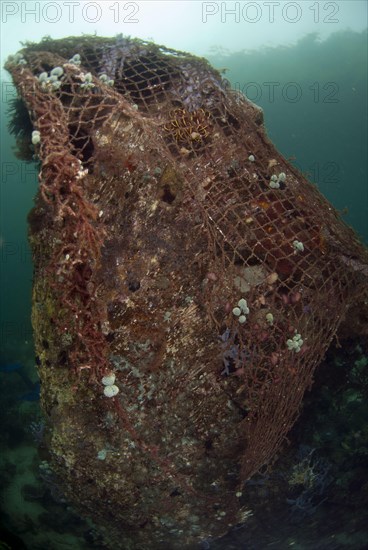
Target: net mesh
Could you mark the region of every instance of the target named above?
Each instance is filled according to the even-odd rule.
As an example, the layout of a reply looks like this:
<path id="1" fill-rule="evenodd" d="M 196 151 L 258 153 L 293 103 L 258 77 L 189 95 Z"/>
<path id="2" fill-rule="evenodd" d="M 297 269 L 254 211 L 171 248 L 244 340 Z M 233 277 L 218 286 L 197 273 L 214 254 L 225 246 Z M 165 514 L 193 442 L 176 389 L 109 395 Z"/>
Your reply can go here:
<path id="1" fill-rule="evenodd" d="M 216 399 L 223 402 L 222 416 L 228 400 L 237 412 L 236 433 L 240 442 L 241 478 L 246 479 L 272 460 L 298 414 L 304 393 L 311 384 L 313 373 L 348 311 L 367 300 L 367 251 L 318 190 L 277 152 L 265 135 L 261 110 L 237 93 L 204 60 L 146 42 L 123 38 L 109 39 L 82 37 L 31 44 L 6 63 L 17 89 L 28 110 L 34 128 L 33 143 L 40 162 L 40 193 L 31 224 L 36 272 L 47 281 L 42 300 L 52 296 L 58 305 L 58 316 L 49 315 L 54 327 L 54 345 L 48 356 L 52 364 L 62 364 L 78 377 L 87 373 L 92 385 L 112 370 L 112 357 L 124 349 L 125 358 L 149 363 L 142 404 L 148 402 L 149 383 L 164 387 L 168 403 L 158 405 L 158 411 L 179 401 L 178 394 L 188 388 L 197 399 L 190 422 L 203 434 L 216 414 Z M 113 398 L 132 437 L 142 441 L 145 435 L 128 408 L 124 410 L 118 396 Z M 132 402 L 141 395 L 127 369 L 124 390 Z M 203 374 L 208 375 L 207 403 L 192 386 Z M 176 375 L 159 377 L 169 356 L 177 357 Z M 132 341 L 149 341 L 149 353 L 132 351 Z M 175 341 L 181 339 L 180 357 L 175 356 Z M 193 343 L 185 345 L 184 326 Z M 186 368 L 193 354 L 193 369 Z"/>

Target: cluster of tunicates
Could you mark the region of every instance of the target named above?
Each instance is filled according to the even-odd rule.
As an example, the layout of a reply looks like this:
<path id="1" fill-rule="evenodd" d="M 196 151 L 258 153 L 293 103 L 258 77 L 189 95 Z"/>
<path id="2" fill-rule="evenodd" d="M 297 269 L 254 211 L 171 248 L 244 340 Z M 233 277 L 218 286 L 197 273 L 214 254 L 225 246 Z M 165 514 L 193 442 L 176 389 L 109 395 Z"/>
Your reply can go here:
<path id="1" fill-rule="evenodd" d="M 119 391 L 119 389 L 115 384 L 115 380 L 116 378 L 114 373 L 112 373 L 105 375 L 101 380 L 104 387 L 104 395 L 107 397 L 112 397 L 116 396 Z"/>
<path id="2" fill-rule="evenodd" d="M 42 72 L 38 77 L 38 79 L 41 84 L 41 88 L 44 90 L 50 90 L 54 91 L 58 90 L 61 86 L 61 79 L 64 73 L 63 67 L 56 67 L 51 70 L 50 75 L 46 72 Z"/>
<path id="3" fill-rule="evenodd" d="M 270 188 L 275 189 L 279 189 L 280 187 L 280 183 L 285 183 L 286 179 L 286 174 L 283 172 L 281 172 L 278 176 L 275 174 L 271 176 L 269 184 Z"/>

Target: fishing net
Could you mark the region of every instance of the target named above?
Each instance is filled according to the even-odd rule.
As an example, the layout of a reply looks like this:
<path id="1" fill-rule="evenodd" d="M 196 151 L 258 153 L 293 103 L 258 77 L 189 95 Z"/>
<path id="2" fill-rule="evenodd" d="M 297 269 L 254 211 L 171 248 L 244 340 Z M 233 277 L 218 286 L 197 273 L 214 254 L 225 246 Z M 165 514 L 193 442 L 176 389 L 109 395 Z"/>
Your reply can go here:
<path id="1" fill-rule="evenodd" d="M 35 270 L 33 305 L 33 321 L 42 388 L 42 404 L 50 425 L 49 445 L 54 466 L 62 476 L 67 494 L 118 534 L 124 528 L 124 548 L 139 548 L 150 540 L 154 549 L 170 539 L 172 548 L 221 533 L 247 516 L 241 505 L 241 482 L 271 463 L 298 415 L 305 391 L 310 387 L 314 370 L 345 319 L 359 331 L 366 319 L 368 257 L 366 249 L 314 185 L 281 156 L 266 137 L 261 110 L 238 93 L 205 60 L 146 42 L 119 37 L 108 39 L 88 36 L 30 44 L 6 63 L 33 126 L 31 149 L 40 161 L 39 190 L 36 205 L 29 218 Z"/>

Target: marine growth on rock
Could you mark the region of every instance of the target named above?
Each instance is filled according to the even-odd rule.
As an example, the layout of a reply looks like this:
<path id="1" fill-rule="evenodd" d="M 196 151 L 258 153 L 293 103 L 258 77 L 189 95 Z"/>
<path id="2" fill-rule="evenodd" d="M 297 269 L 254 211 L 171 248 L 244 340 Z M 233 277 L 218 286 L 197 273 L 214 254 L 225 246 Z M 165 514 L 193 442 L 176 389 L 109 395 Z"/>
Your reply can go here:
<path id="1" fill-rule="evenodd" d="M 313 185 L 277 152 L 265 134 L 262 111 L 232 89 L 205 60 L 144 41 L 83 36 L 29 44 L 6 64 L 34 128 L 28 139 L 40 164 L 38 197 L 28 220 L 35 268 L 32 317 L 42 386 L 41 400 L 50 435 L 47 441 L 54 470 L 62 480 L 65 493 L 82 515 L 91 517 L 104 534 L 104 547 L 130 549 L 186 548 L 209 537 L 218 537 L 251 513 L 242 507 L 243 482 L 273 460 L 297 416 L 315 369 L 343 322 L 356 334 L 362 329 L 361 319 L 367 312 L 368 252 Z"/>

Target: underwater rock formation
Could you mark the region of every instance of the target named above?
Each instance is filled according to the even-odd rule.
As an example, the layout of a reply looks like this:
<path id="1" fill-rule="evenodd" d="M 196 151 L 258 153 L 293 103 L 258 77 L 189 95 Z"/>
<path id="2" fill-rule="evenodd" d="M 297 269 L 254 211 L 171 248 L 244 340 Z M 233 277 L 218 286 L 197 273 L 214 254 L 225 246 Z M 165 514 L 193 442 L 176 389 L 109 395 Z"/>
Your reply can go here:
<path id="1" fill-rule="evenodd" d="M 234 90 L 202 59 L 139 40 L 84 36 L 29 44 L 6 64 L 34 128 L 29 138 L 40 162 L 40 190 L 29 221 L 35 271 L 32 315 L 42 388 L 41 402 L 49 427 L 48 445 L 52 466 L 62 480 L 65 493 L 85 517 L 90 515 L 102 531 L 106 548 L 141 549 L 185 548 L 209 537 L 218 537 L 250 514 L 242 506 L 242 483 L 273 460 L 298 414 L 305 391 L 310 387 L 315 369 L 343 322 L 353 331 L 366 331 L 368 252 L 313 185 L 277 152 L 264 132 L 262 111 Z"/>

